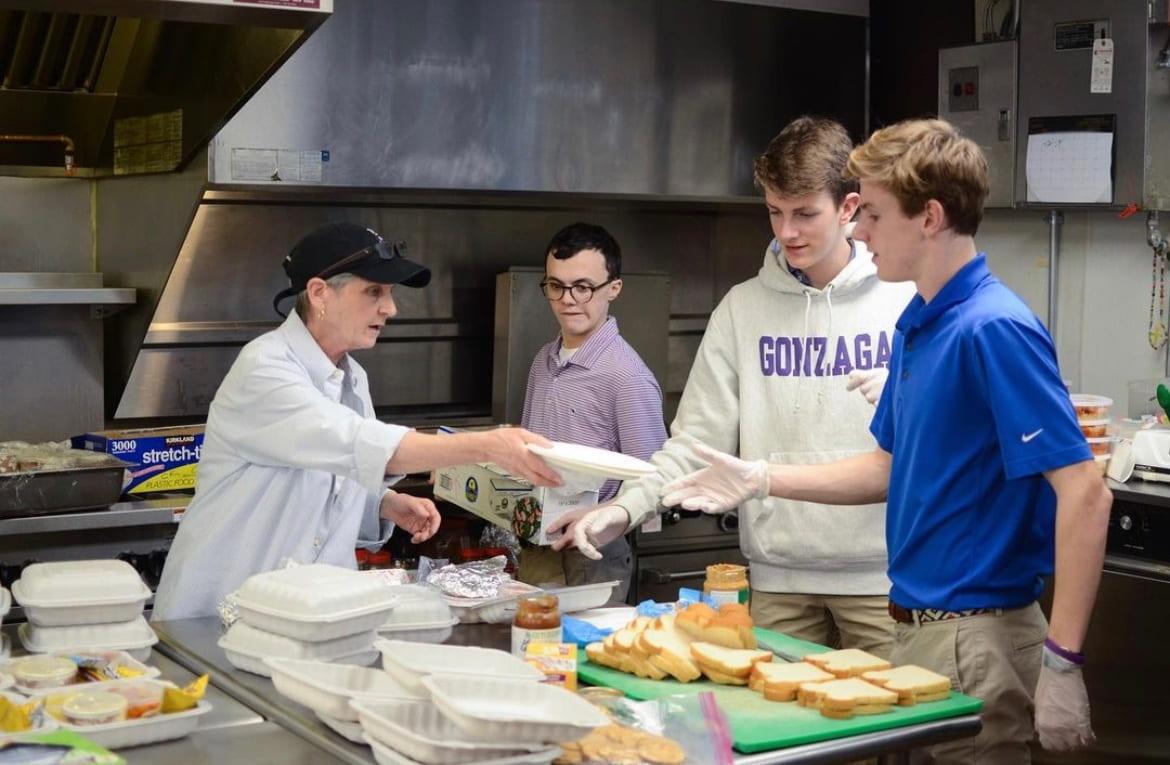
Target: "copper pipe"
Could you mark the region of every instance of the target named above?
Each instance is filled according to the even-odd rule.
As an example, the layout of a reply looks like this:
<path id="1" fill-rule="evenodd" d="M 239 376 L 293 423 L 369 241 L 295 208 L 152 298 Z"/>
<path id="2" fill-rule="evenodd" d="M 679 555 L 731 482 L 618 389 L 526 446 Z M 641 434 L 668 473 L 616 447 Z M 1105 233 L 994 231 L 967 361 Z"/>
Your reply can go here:
<path id="1" fill-rule="evenodd" d="M 64 145 L 64 164 L 66 176 L 72 176 L 74 172 L 74 163 L 75 145 L 73 140 L 68 136 L 61 134 L 38 135 L 28 134 L 0 134 L 0 142 L 37 142 L 60 143 Z"/>

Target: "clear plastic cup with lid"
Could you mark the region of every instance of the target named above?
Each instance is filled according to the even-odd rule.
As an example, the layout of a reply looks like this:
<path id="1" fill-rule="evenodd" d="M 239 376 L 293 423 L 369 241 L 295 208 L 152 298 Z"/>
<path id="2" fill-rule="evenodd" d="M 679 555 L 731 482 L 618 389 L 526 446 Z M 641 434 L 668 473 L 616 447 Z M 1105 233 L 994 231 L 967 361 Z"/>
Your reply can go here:
<path id="1" fill-rule="evenodd" d="M 1109 418 L 1109 409 L 1113 404 L 1113 399 L 1104 396 L 1089 394 L 1071 394 L 1071 400 L 1079 423 Z"/>
<path id="2" fill-rule="evenodd" d="M 77 725 L 101 725 L 125 720 L 127 715 L 128 701 L 125 696 L 109 692 L 94 691 L 75 694 L 66 699 L 62 706 L 62 712 L 68 722 Z"/>
<path id="3" fill-rule="evenodd" d="M 78 672 L 78 665 L 69 658 L 49 655 L 38 655 L 25 658 L 16 662 L 12 670 L 13 676 L 18 684 L 30 689 L 58 687 L 72 683 Z"/>

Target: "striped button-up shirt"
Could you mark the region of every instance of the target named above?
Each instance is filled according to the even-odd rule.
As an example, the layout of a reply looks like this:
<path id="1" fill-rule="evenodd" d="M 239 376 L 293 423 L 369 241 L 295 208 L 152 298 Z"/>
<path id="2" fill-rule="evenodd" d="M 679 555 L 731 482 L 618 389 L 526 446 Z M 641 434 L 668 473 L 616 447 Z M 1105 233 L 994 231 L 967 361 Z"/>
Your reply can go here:
<path id="1" fill-rule="evenodd" d="M 521 426 L 550 439 L 605 449 L 647 459 L 661 447 L 667 437 L 662 410 L 662 391 L 654 376 L 637 353 L 619 334 L 616 319 L 610 317 L 574 353 L 564 365 L 559 361 L 563 340 L 559 337 L 538 351 L 529 373 Z M 601 487 L 599 501 L 604 503 L 616 495 L 621 482 L 610 480 Z"/>

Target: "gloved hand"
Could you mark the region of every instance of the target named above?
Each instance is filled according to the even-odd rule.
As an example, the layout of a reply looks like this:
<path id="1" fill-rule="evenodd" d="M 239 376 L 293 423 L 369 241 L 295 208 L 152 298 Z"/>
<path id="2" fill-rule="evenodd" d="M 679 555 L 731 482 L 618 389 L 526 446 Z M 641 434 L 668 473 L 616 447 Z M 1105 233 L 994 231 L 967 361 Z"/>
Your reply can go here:
<path id="1" fill-rule="evenodd" d="M 599 490 L 604 483 L 605 479 L 586 474 L 563 469 L 556 469 L 562 481 L 562 485 L 555 490 L 563 496 L 572 496 L 583 492 Z"/>
<path id="2" fill-rule="evenodd" d="M 550 536 L 563 529 L 564 534 L 551 545 L 554 550 L 561 550 L 575 546 L 587 557 L 593 560 L 599 560 L 603 557 L 600 549 L 624 534 L 630 525 L 630 516 L 627 510 L 620 506 L 611 504 L 596 507 L 586 511 L 576 510 L 565 514 L 552 523 L 547 531 Z"/>
<path id="3" fill-rule="evenodd" d="M 849 374 L 846 389 L 850 391 L 859 389 L 862 396 L 872 405 L 876 405 L 881 396 L 885 384 L 888 377 L 888 368 L 881 367 L 868 370 L 855 370 Z"/>
<path id="4" fill-rule="evenodd" d="M 692 448 L 693 454 L 709 465 L 706 467 L 668 483 L 661 490 L 662 504 L 669 506 L 679 505 L 688 510 L 700 510 L 708 514 L 722 513 L 734 509 L 748 499 L 762 499 L 769 496 L 769 482 L 768 464 L 765 460 L 745 461 L 697 443 Z"/>
<path id="5" fill-rule="evenodd" d="M 1091 744 L 1096 740 L 1090 722 L 1090 708 L 1081 668 L 1053 652 L 1046 645 L 1043 649 L 1041 670 L 1035 696 L 1035 726 L 1043 749 L 1058 751 L 1077 749 Z"/>

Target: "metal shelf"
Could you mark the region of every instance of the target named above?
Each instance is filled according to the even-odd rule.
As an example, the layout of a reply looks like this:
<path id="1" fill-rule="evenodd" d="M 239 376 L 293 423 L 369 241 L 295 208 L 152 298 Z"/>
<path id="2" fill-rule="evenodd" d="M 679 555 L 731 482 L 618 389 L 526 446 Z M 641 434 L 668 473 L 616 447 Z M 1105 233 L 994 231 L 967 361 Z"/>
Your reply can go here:
<path id="1" fill-rule="evenodd" d="M 0 520 L 0 537 L 22 534 L 50 533 L 138 526 L 160 525 L 178 522 L 190 499 L 186 496 L 178 498 L 129 501 L 116 503 L 107 510 L 16 518 Z"/>
<path id="2" fill-rule="evenodd" d="M 104 287 L 101 273 L 41 273 L 9 272 L 0 274 L 0 305 L 20 305 L 24 306 L 47 305 L 74 305 L 119 306 L 133 305 L 136 301 L 136 289 L 130 288 Z"/>

